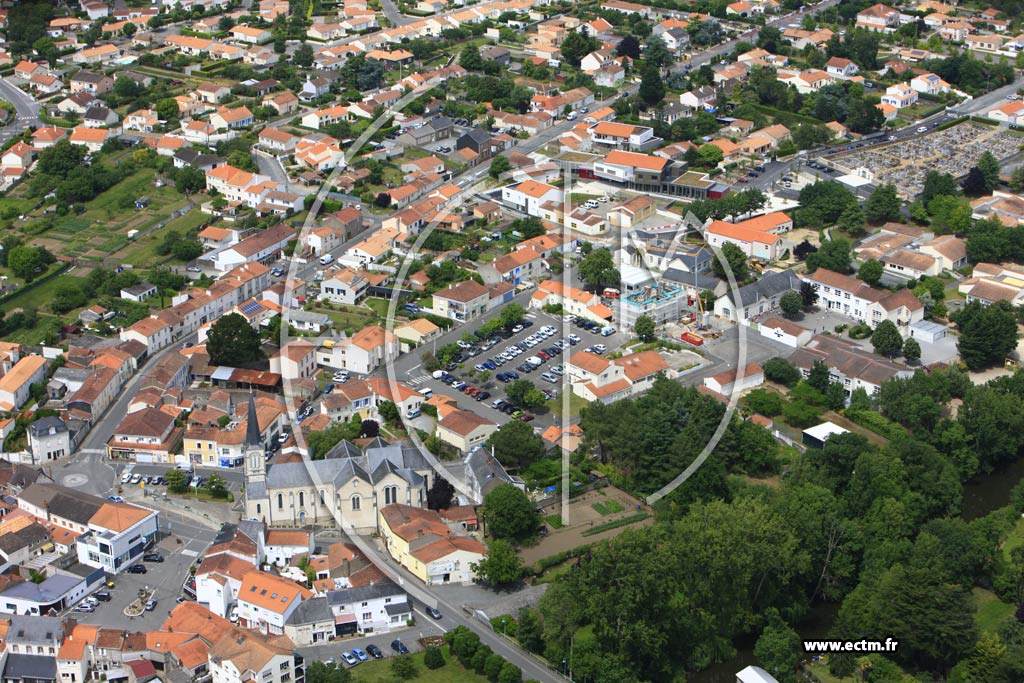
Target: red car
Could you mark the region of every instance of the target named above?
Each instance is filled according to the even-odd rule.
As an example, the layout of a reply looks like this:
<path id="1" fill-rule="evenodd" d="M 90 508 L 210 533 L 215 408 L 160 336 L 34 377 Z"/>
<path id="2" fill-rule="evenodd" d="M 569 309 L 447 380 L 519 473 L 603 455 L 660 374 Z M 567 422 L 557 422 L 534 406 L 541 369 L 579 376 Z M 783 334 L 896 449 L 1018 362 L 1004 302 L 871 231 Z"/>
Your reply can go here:
<path id="1" fill-rule="evenodd" d="M 531 414 L 527 413 L 525 414 L 524 414 L 518 418 L 519 420 L 525 422 L 529 422 L 533 420 L 535 416 Z"/>
<path id="2" fill-rule="evenodd" d="M 545 360 L 548 360 L 552 357 L 545 351 L 538 351 L 537 354 L 539 357 Z"/>

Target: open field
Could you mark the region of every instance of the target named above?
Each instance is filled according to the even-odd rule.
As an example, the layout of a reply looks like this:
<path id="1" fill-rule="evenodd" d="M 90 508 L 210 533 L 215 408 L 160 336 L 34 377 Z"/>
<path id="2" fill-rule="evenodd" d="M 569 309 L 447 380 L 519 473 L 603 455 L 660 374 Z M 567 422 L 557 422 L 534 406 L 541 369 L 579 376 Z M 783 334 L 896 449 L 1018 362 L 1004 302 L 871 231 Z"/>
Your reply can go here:
<path id="1" fill-rule="evenodd" d="M 210 218 L 197 209 L 193 210 L 167 224 L 164 228 L 142 238 L 131 242 L 114 252 L 111 256 L 136 267 L 154 267 L 169 261 L 171 257 L 157 255 L 157 249 L 167 232 L 176 231 L 182 235 L 201 226 Z"/>
<path id="2" fill-rule="evenodd" d="M 1012 617 L 1014 613 L 1014 606 L 1003 602 L 991 591 L 976 587 L 972 590 L 975 601 L 975 620 L 980 630 L 984 633 L 993 634 L 997 633 L 1001 624 Z"/>
<path id="3" fill-rule="evenodd" d="M 442 650 L 447 662 L 445 666 L 435 670 L 429 670 L 423 664 L 424 653 L 420 652 L 410 655 L 416 666 L 418 674 L 415 678 L 409 679 L 412 683 L 486 683 L 488 679 L 465 669 L 451 657 L 446 646 Z M 353 680 L 357 683 L 392 683 L 397 679 L 391 672 L 391 664 L 389 659 L 369 661 L 352 668 Z"/>

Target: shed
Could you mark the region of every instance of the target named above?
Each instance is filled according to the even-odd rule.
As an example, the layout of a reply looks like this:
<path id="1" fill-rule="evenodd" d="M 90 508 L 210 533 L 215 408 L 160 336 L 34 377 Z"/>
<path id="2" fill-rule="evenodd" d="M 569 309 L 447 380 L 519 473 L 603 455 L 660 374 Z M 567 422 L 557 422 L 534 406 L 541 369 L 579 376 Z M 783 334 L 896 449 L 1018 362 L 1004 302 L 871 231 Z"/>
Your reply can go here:
<path id="1" fill-rule="evenodd" d="M 914 322 L 909 328 L 909 335 L 920 342 L 933 343 L 945 338 L 947 336 L 948 328 L 940 324 L 925 320 Z"/>
<path id="2" fill-rule="evenodd" d="M 816 426 L 803 430 L 802 440 L 805 445 L 812 448 L 822 448 L 825 442 L 832 436 L 838 434 L 843 434 L 849 431 L 831 422 L 825 422 Z"/>

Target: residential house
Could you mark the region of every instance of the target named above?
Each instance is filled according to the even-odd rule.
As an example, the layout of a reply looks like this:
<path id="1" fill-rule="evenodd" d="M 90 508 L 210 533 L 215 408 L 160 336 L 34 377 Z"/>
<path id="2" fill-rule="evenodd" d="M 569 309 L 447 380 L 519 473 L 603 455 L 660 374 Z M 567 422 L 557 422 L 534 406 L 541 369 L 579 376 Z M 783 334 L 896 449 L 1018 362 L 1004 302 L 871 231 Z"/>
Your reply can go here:
<path id="1" fill-rule="evenodd" d="M 815 286 L 819 296 L 819 304 L 828 310 L 849 317 L 874 328 L 883 320 L 889 320 L 900 327 L 908 327 L 924 318 L 924 306 L 910 290 L 904 289 L 893 292 L 883 292 L 854 277 L 820 268 L 803 280 Z"/>

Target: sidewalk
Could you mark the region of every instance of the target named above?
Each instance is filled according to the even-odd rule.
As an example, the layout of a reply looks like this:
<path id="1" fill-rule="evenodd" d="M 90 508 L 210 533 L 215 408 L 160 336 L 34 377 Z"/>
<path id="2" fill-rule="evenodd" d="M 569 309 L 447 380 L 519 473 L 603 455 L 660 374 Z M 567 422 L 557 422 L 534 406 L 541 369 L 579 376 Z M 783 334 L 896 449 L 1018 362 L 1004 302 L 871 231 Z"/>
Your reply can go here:
<path id="1" fill-rule="evenodd" d="M 170 494 L 144 495 L 144 490 L 137 486 L 125 486 L 122 495 L 126 501 L 139 503 L 166 512 L 172 512 L 195 521 L 198 525 L 215 530 L 219 529 L 223 523 L 234 523 L 240 520 L 240 515 L 233 510 L 234 504 L 226 502 L 220 503 L 215 503 L 188 498 L 183 498 Z"/>

